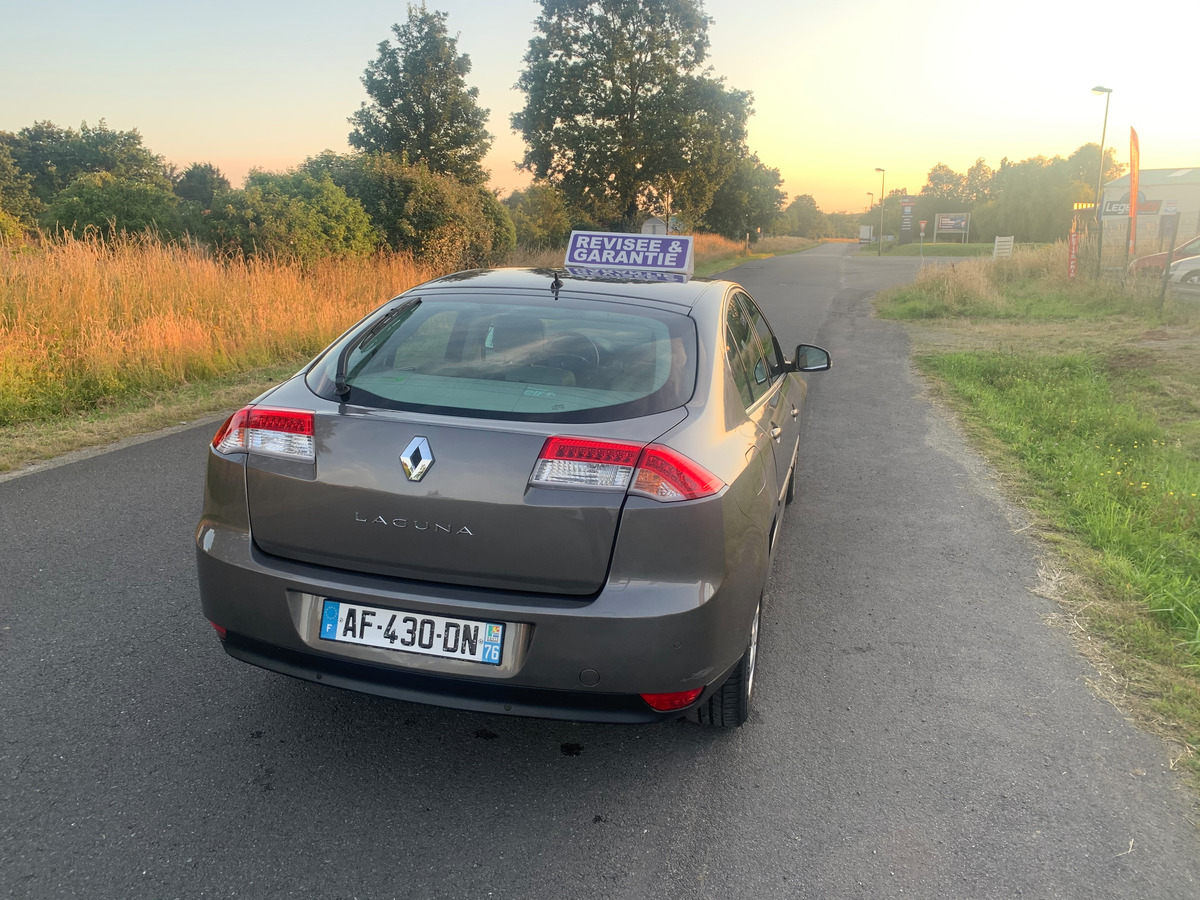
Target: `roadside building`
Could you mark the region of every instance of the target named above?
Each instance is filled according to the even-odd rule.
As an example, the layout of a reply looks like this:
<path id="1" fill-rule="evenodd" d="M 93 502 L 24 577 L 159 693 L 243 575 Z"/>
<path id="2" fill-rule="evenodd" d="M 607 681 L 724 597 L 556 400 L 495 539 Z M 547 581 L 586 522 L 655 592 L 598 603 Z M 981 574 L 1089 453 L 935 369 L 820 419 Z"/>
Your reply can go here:
<path id="1" fill-rule="evenodd" d="M 1176 244 L 1200 233 L 1200 167 L 1171 169 L 1141 169 L 1139 175 L 1135 256 L 1165 251 L 1172 228 L 1176 228 Z M 1110 261 L 1110 254 L 1123 254 L 1127 240 L 1130 203 L 1130 176 L 1126 174 L 1104 186 L 1101 202 L 1103 214 L 1105 259 Z"/>

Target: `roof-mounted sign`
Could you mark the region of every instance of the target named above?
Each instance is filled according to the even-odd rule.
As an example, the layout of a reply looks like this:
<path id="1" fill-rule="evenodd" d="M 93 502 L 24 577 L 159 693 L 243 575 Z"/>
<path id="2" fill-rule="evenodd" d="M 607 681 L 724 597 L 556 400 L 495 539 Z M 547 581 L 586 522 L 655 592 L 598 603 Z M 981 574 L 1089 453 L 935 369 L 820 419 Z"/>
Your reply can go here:
<path id="1" fill-rule="evenodd" d="M 565 262 L 568 270 L 575 274 L 587 274 L 608 278 L 629 278 L 646 280 L 685 281 L 694 273 L 694 254 L 692 237 L 677 235 L 655 235 L 573 231 L 567 249 Z"/>

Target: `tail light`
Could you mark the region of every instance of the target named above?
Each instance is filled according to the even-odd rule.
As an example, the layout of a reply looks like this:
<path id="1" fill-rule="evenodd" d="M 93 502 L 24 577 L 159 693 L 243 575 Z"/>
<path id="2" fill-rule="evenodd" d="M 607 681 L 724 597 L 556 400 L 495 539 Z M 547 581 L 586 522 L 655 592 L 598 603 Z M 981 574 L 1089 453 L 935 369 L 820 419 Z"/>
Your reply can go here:
<path id="1" fill-rule="evenodd" d="M 659 444 L 623 443 L 568 437 L 551 437 L 544 444 L 530 480 L 532 485 L 620 490 L 664 502 L 696 499 L 717 493 L 725 486 L 721 480 L 698 464 L 672 449 Z"/>
<path id="2" fill-rule="evenodd" d="M 231 416 L 221 427 L 213 438 L 212 445 L 218 452 L 229 454 L 243 452 L 252 452 L 309 462 L 315 461 L 314 414 L 309 411 L 262 407 L 246 407 Z"/>

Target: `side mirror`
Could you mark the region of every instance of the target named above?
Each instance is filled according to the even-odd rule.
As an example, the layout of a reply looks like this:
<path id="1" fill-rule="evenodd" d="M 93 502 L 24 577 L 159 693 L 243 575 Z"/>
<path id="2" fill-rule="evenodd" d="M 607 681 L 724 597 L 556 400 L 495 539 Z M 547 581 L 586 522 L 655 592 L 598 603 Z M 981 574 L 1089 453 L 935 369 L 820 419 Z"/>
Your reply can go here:
<path id="1" fill-rule="evenodd" d="M 811 372 L 824 371 L 831 368 L 831 357 L 826 350 L 812 345 L 798 344 L 794 360 L 794 370 L 800 372 Z"/>

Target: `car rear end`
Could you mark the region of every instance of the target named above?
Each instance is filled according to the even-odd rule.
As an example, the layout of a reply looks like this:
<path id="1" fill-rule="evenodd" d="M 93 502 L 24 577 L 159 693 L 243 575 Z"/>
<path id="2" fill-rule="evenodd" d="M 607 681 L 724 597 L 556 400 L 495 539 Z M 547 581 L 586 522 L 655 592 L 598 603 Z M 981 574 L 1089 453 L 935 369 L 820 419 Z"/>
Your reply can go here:
<path id="1" fill-rule="evenodd" d="M 495 287 L 442 280 L 397 298 L 326 351 L 308 369 L 232 417 L 215 437 L 209 455 L 204 510 L 196 534 L 202 605 L 231 656 L 308 680 L 399 698 L 472 709 L 606 721 L 654 721 L 695 703 L 738 662 L 764 577 L 762 542 L 737 501 L 739 467 L 698 397 L 711 393 L 713 348 L 690 313 L 704 287 L 652 286 L 650 300 L 625 297 L 619 287 L 553 289 L 547 276 L 494 276 Z M 716 433 L 711 454 L 696 440 L 695 427 Z"/>

